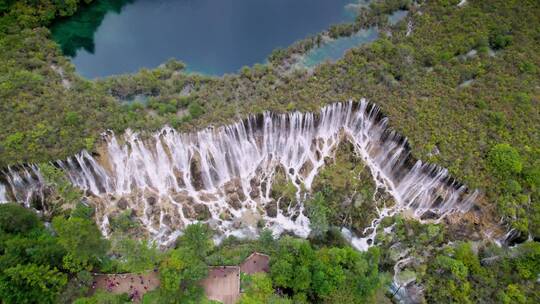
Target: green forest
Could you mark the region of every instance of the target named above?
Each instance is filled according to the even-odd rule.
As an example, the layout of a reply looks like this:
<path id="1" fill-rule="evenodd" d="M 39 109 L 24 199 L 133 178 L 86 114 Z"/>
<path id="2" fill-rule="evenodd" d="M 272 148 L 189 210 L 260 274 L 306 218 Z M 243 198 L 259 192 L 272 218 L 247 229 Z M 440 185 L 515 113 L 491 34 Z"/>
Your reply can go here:
<path id="1" fill-rule="evenodd" d="M 458 7 L 459 0 L 412 1 L 408 0 L 379 0 L 360 10 L 354 22 L 332 26 L 328 31 L 333 38 L 349 35 L 374 24 L 384 33 L 375 42 L 349 50 L 341 60 L 321 64 L 313 70 L 284 71 L 284 65 L 294 54 L 305 53 L 319 42 L 317 34 L 271 53 L 266 64 L 259 64 L 219 77 L 188 73 L 185 63 L 172 59 L 154 69 L 142 69 L 136 73 L 89 80 L 78 75 L 68 56 L 73 50 L 64 49 L 52 38 L 51 25 L 92 4 L 92 0 L 0 0 L 0 170 L 26 163 L 39 164 L 49 190 L 46 212 L 38 212 L 15 202 L 0 204 L 0 303 L 129 303 L 128 296 L 92 290 L 93 273 L 159 272 L 160 288 L 145 294 L 141 303 L 216 303 L 206 298 L 199 281 L 205 278 L 210 266 L 237 265 L 254 251 L 270 255 L 270 272 L 240 277 L 242 293 L 238 303 L 396 303 L 400 287 L 391 288 L 393 281 L 412 282 L 422 290 L 421 303 L 540 303 L 540 43 L 540 2 L 536 0 L 470 0 Z M 226 124 L 263 112 L 316 111 L 328 103 L 365 98 L 377 104 L 388 117 L 391 127 L 408 138 L 414 157 L 447 168 L 453 177 L 482 193 L 481 203 L 488 220 L 517 235 L 510 245 L 463 233 L 445 222 L 423 223 L 403 213 L 385 218 L 378 229 L 375 245 L 365 252 L 355 250 L 339 232 L 345 221 L 349 228 L 360 230 L 375 218 L 369 199 L 346 206 L 345 200 L 374 197 L 375 190 L 370 174 L 359 161 L 352 158 L 352 148 L 344 145 L 320 172 L 305 203 L 312 231 L 307 240 L 286 234 L 278 238 L 264 229 L 256 239 L 226 238 L 216 246 L 212 229 L 201 223 L 188 226 L 170 248 L 163 248 L 138 234 L 139 222 L 129 211 L 110 220 L 111 234 L 105 239 L 95 221 L 95 207 L 85 201 L 84 194 L 68 182 L 66 175 L 48 162 L 72 156 L 84 149 L 95 153 L 102 145 L 101 133 L 109 129 L 120 135 L 127 129 L 150 133 L 168 125 L 183 133 Z M 284 176 L 278 175 L 271 191 L 273 197 L 293 201 L 296 193 Z M 410 35 L 407 21 L 390 26 L 386 15 L 399 9 L 409 10 L 413 31 Z M 412 261 L 393 276 L 405 254 Z M 148 96 L 148 102 L 125 102 L 141 95 Z M 181 91 L 188 85 L 192 92 L 187 95 Z M 393 226 L 393 233 L 387 234 L 383 229 Z M 379 201 L 392 202 L 390 197 L 382 197 Z M 98 7 L 95 18 L 103 18 Z M 90 48 L 85 40 L 78 44 Z"/>

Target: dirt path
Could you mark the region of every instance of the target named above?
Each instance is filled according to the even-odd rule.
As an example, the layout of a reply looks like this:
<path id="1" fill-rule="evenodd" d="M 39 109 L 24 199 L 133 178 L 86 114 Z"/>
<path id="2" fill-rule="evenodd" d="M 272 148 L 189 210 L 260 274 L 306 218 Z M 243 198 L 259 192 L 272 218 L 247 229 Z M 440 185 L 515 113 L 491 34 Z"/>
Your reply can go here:
<path id="1" fill-rule="evenodd" d="M 158 273 L 153 271 L 140 274 L 131 273 L 125 274 L 95 274 L 92 288 L 94 292 L 99 289 L 115 294 L 127 293 L 129 295 L 133 302 L 139 303 L 145 293 L 156 289 L 160 285 Z"/>

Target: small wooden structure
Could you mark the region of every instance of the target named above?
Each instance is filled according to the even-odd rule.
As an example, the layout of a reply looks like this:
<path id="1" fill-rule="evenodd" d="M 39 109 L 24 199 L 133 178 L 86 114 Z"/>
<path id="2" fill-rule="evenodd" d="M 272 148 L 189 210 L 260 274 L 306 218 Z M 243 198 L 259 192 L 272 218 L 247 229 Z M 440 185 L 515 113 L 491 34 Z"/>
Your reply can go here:
<path id="1" fill-rule="evenodd" d="M 207 278 L 204 279 L 201 283 L 209 300 L 219 301 L 225 304 L 233 304 L 237 302 L 240 296 L 240 266 L 217 266 L 215 267 L 210 267 Z"/>
<path id="2" fill-rule="evenodd" d="M 240 270 L 242 273 L 251 274 L 262 272 L 269 272 L 269 256 L 267 255 L 256 252 L 253 252 L 240 266 Z"/>

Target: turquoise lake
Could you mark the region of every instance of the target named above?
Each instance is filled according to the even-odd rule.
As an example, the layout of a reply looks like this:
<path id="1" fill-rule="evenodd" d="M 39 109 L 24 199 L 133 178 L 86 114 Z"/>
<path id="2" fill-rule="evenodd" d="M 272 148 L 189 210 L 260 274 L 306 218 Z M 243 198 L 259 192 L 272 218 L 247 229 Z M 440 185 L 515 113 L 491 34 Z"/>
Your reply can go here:
<path id="1" fill-rule="evenodd" d="M 250 66 L 256 63 L 263 63 L 271 52 L 278 47 L 286 47 L 298 40 L 323 31 L 333 24 L 353 21 L 356 13 L 347 6 L 354 0 L 125 0 L 121 1 L 99 0 L 71 17 L 58 22 L 52 27 L 53 37 L 61 46 L 64 54 L 72 57 L 72 61 L 81 75 L 90 79 L 118 74 L 135 72 L 142 68 L 154 68 L 171 58 L 175 58 L 186 63 L 190 71 L 213 75 L 221 75 L 238 71 L 243 66 Z"/>

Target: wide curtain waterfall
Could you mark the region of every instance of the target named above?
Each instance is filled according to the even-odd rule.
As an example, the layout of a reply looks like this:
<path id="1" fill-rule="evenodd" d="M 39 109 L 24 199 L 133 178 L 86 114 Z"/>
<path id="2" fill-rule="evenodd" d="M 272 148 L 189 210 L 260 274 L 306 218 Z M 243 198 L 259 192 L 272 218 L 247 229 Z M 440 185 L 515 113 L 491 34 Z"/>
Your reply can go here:
<path id="1" fill-rule="evenodd" d="M 382 216 L 409 209 L 418 219 L 428 211 L 431 217 L 441 217 L 450 212 L 466 212 L 475 202 L 476 192 L 472 192 L 449 176 L 446 169 L 413 159 L 406 139 L 388 128 L 386 117 L 380 113 L 379 107 L 362 100 L 358 102 L 336 103 L 323 107 L 319 113 L 299 113 L 275 114 L 267 112 L 227 126 L 206 129 L 192 133 L 179 133 L 168 126 L 148 137 L 128 130 L 122 137 L 109 132 L 104 135 L 104 148 L 94 156 L 85 150 L 67 160 L 55 161 L 54 165 L 64 170 L 71 182 L 84 191 L 87 197 L 96 207 L 97 220 L 104 233 L 108 233 L 109 216 L 123 210 L 132 209 L 153 238 L 163 243 L 174 239 L 185 225 L 198 220 L 207 222 L 224 235 L 243 235 L 256 234 L 258 222 L 263 219 L 265 226 L 277 233 L 287 230 L 304 237 L 309 234 L 309 220 L 306 216 L 302 202 L 320 168 L 325 165 L 325 159 L 332 156 L 340 142 L 348 141 L 354 146 L 356 154 L 369 168 L 378 188 L 389 193 L 396 204 L 378 212 Z M 0 201 L 14 200 L 29 206 L 35 201 L 42 201 L 46 194 L 43 179 L 36 164 L 7 167 L 0 178 Z M 279 167 L 298 190 L 296 203 L 278 207 L 276 214 L 268 214 L 266 207 L 273 199 L 270 194 L 273 176 Z"/>

